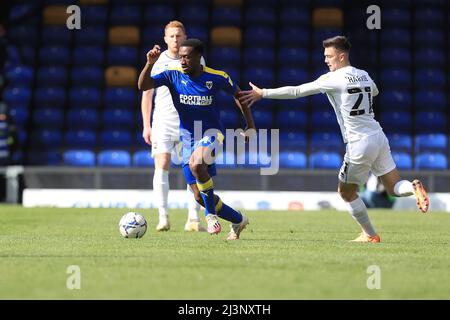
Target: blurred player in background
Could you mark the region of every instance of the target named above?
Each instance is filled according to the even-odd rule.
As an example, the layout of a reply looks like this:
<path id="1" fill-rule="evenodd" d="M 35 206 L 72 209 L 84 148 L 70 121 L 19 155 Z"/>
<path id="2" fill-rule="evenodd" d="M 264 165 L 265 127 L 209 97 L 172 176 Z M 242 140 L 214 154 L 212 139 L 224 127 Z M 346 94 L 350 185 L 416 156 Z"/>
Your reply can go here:
<path id="1" fill-rule="evenodd" d="M 255 132 L 253 119 L 250 110 L 242 107 L 236 98 L 240 90 L 225 72 L 202 66 L 200 62 L 203 51 L 203 43 L 197 39 L 187 39 L 180 44 L 179 55 L 181 62 L 181 68 L 171 68 L 154 76 L 150 76 L 154 63 L 160 55 L 160 48 L 156 45 L 147 53 L 147 63 L 139 77 L 138 86 L 139 90 L 147 90 L 165 85 L 169 88 L 176 109 L 180 118 L 180 126 L 183 151 L 183 171 L 187 182 L 194 192 L 196 200 L 204 206 L 206 219 L 208 226 L 207 230 L 211 234 L 217 234 L 222 230 L 218 217 L 231 222 L 231 230 L 226 240 L 237 240 L 248 223 L 248 219 L 239 212 L 228 206 L 214 193 L 214 187 L 212 178 L 216 173 L 214 161 L 216 147 L 223 145 L 224 137 L 224 128 L 219 119 L 219 109 L 215 103 L 216 95 L 221 89 L 235 97 L 235 101 L 245 118 L 249 130 L 245 130 L 247 142 L 250 133 Z M 201 123 L 201 137 L 195 135 L 199 128 Z"/>
<path id="2" fill-rule="evenodd" d="M 172 152 L 175 155 L 179 149 L 180 138 L 179 125 L 180 122 L 178 114 L 173 104 L 169 89 L 165 86 L 144 91 L 142 95 L 141 107 L 143 122 L 143 137 L 146 143 L 152 146 L 152 155 L 155 161 L 155 169 L 153 179 L 153 188 L 159 212 L 159 222 L 156 228 L 159 231 L 166 231 L 170 229 L 168 209 L 169 177 L 169 172 Z M 167 49 L 163 52 L 155 63 L 151 74 L 155 75 L 166 70 L 168 67 L 180 66 L 180 62 L 178 54 L 179 47 L 182 41 L 186 40 L 186 34 L 184 26 L 180 21 L 171 21 L 166 25 L 164 33 L 164 40 L 167 45 Z M 207 231 L 200 223 L 199 215 L 200 205 L 196 202 L 192 191 L 188 184 L 187 188 L 188 196 L 188 219 L 185 225 L 185 231 Z M 151 119 L 154 99 L 153 126 Z M 202 64 L 205 64 L 202 56 Z"/>
<path id="3" fill-rule="evenodd" d="M 338 175 L 339 179 L 338 191 L 343 200 L 348 204 L 348 210 L 352 216 L 362 229 L 360 236 L 352 241 L 361 242 L 380 242 L 381 240 L 371 223 L 364 203 L 357 193 L 359 186 L 366 183 L 370 171 L 380 178 L 389 194 L 399 197 L 415 195 L 418 207 L 423 213 L 427 212 L 429 205 L 429 200 L 422 184 L 419 180 L 410 181 L 401 180 L 394 161 L 391 155 L 388 141 L 379 124 L 374 118 L 372 107 L 372 100 L 379 92 L 375 84 L 366 71 L 358 69 L 350 65 L 349 58 L 350 44 L 347 38 L 343 36 L 337 36 L 323 41 L 325 61 L 331 71 L 321 76 L 315 81 L 296 86 L 291 86 L 272 89 L 261 89 L 251 83 L 252 90 L 241 92 L 239 96 L 240 103 L 249 107 L 255 102 L 263 98 L 274 99 L 292 99 L 322 93 L 326 94 L 336 114 L 346 148 L 343 164 Z"/>

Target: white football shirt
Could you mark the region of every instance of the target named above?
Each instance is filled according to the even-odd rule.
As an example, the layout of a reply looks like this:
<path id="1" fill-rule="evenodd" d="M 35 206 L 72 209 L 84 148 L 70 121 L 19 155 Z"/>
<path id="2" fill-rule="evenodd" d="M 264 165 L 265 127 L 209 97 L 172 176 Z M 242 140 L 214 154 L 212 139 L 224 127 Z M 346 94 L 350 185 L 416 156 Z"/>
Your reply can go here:
<path id="1" fill-rule="evenodd" d="M 294 87 L 285 87 L 274 89 L 263 89 L 263 97 L 274 99 L 292 99 L 320 93 L 325 93 L 334 109 L 341 132 L 345 143 L 359 140 L 364 137 L 372 135 L 382 131 L 380 124 L 374 119 L 374 114 L 372 108 L 373 97 L 379 93 L 377 86 L 366 71 L 351 66 L 347 66 L 332 72 L 328 72 L 320 77 L 315 81 L 307 83 Z"/>
<path id="2" fill-rule="evenodd" d="M 153 121 L 158 121 L 161 119 L 167 122 L 172 122 L 177 123 L 177 128 L 179 124 L 179 117 L 177 112 L 173 104 L 172 98 L 169 90 L 167 86 L 163 86 L 155 88 L 154 101 Z M 151 77 L 165 71 L 169 68 L 177 67 L 181 66 L 179 59 L 175 59 L 170 57 L 166 49 L 160 56 L 155 63 L 151 71 Z M 201 64 L 205 66 L 205 61 L 203 57 L 201 59 Z"/>

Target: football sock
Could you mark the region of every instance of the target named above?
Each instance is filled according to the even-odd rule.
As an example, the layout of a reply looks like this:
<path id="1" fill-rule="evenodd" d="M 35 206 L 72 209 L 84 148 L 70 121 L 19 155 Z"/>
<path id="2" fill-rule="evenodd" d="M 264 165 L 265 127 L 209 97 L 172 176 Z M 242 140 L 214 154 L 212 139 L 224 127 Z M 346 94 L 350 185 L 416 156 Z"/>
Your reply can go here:
<path id="1" fill-rule="evenodd" d="M 231 222 L 231 223 L 236 224 L 242 222 L 242 215 L 238 212 L 224 203 L 222 201 L 218 196 L 218 201 L 215 208 L 216 208 L 217 215 L 221 218 Z"/>
<path id="2" fill-rule="evenodd" d="M 203 183 L 197 180 L 196 182 L 201 196 L 202 197 L 205 209 L 205 216 L 209 214 L 216 214 L 215 207 L 214 191 L 212 178 L 208 178 L 210 179 Z"/>
<path id="3" fill-rule="evenodd" d="M 394 187 L 394 191 L 395 195 L 399 197 L 403 197 L 410 196 L 414 194 L 414 190 L 411 182 L 407 180 L 401 180 L 397 182 Z"/>
<path id="4" fill-rule="evenodd" d="M 188 202 L 188 219 L 191 220 L 195 220 L 199 221 L 200 220 L 199 215 L 200 205 L 195 199 L 194 194 L 190 186 L 188 185 L 187 184 Z"/>
<path id="5" fill-rule="evenodd" d="M 168 213 L 168 204 L 169 181 L 168 174 L 169 176 L 169 171 L 163 169 L 155 168 L 153 179 L 153 188 L 155 197 L 155 201 L 159 211 L 159 216 L 160 220 L 163 219 L 167 219 Z"/>
<path id="6" fill-rule="evenodd" d="M 352 216 L 353 218 L 360 226 L 364 231 L 364 232 L 370 236 L 374 236 L 377 234 L 376 233 L 370 221 L 367 211 L 367 209 L 364 203 L 360 197 L 359 197 L 351 202 L 348 202 L 348 210 Z"/>

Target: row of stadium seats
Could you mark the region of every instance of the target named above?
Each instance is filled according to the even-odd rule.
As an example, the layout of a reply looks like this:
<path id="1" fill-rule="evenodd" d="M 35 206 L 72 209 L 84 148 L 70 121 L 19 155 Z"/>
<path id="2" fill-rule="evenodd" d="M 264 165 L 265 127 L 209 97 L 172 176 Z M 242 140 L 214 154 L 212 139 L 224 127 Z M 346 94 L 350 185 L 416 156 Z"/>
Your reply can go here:
<path id="1" fill-rule="evenodd" d="M 118 149 L 101 151 L 97 154 L 91 150 L 73 149 L 64 152 L 61 159 L 59 153 L 53 152 L 48 153 L 38 152 L 28 154 L 36 164 L 41 161 L 55 165 L 62 164 L 72 166 L 91 166 L 120 167 L 151 167 L 154 163 L 148 150 L 141 150 L 136 152 L 131 155 L 128 151 Z M 342 164 L 342 157 L 339 153 L 331 152 L 318 152 L 310 154 L 309 157 L 304 153 L 299 151 L 287 151 L 279 153 L 279 167 L 283 168 L 304 169 L 338 169 Z M 394 152 L 393 155 L 399 169 L 412 169 L 439 170 L 446 169 L 448 165 L 446 156 L 441 153 L 425 153 L 419 154 L 415 157 L 414 166 L 411 156 L 405 153 L 398 153 Z M 229 168 L 242 167 L 246 168 L 267 167 L 272 166 L 270 157 L 266 154 L 251 154 L 239 155 L 222 153 L 217 159 L 217 165 L 222 168 Z M 179 160 L 175 160 L 173 166 L 179 166 Z"/>

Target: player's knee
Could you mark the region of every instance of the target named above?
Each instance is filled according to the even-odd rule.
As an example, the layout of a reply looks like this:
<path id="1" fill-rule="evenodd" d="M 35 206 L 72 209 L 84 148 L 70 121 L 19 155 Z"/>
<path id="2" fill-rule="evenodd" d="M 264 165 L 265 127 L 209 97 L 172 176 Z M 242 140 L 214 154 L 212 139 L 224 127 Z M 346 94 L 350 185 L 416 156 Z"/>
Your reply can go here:
<path id="1" fill-rule="evenodd" d="M 352 190 L 348 190 L 338 189 L 338 192 L 343 200 L 346 202 L 350 202 L 356 199 L 358 196 L 356 192 L 357 191 Z"/>
<path id="2" fill-rule="evenodd" d="M 189 167 L 192 173 L 196 178 L 200 176 L 201 176 L 205 169 L 204 168 L 204 164 L 195 162 L 196 161 L 190 161 L 189 163 Z"/>

